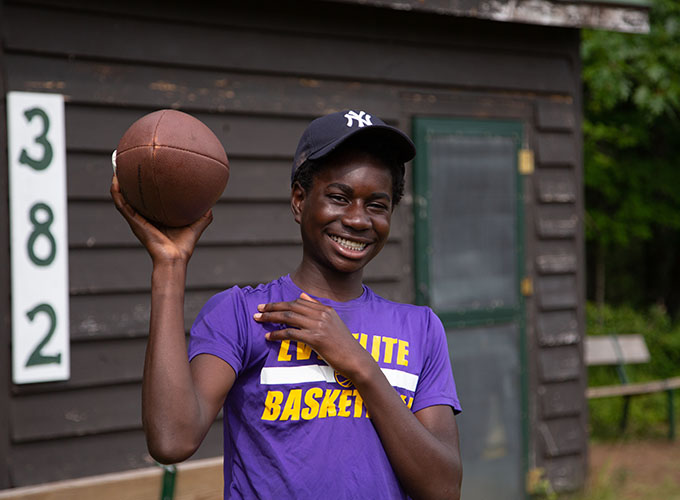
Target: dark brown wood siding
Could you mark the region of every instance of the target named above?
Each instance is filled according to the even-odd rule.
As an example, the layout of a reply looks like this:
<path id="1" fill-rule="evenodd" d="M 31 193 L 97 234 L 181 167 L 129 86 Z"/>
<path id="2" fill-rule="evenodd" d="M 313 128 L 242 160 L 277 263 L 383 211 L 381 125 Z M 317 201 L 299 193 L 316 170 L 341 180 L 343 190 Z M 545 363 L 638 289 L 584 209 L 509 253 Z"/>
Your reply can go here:
<path id="1" fill-rule="evenodd" d="M 0 274 L 0 366 L 4 367 L 0 371 L 0 430 L 0 442 L 0 489 L 11 486 L 9 471 L 5 457 L 9 457 L 11 447 L 9 430 L 9 416 L 7 410 L 10 400 L 9 390 L 11 377 L 10 322 L 11 314 L 10 291 L 10 263 L 9 230 L 8 170 L 6 161 L 7 140 L 6 101 L 4 97 L 6 93 L 5 78 L 0 76 L 0 243 L 0 269 L 7 270 Z M 5 72 L 4 48 L 0 45 L 0 71 Z M 4 15 L 2 2 L 0 0 L 0 20 Z"/>
<path id="2" fill-rule="evenodd" d="M 9 407 L 0 447 L 9 460 L 0 464 L 0 486 L 18 486 L 149 465 L 140 425 L 140 382 L 149 308 L 150 261 L 109 202 L 110 156 L 124 130 L 136 119 L 157 108 L 179 108 L 200 118 L 219 136 L 230 158 L 232 178 L 190 265 L 186 305 L 187 329 L 206 298 L 227 287 L 267 281 L 295 268 L 300 255 L 299 235 L 288 209 L 289 167 L 297 140 L 309 120 L 327 112 L 346 108 L 365 109 L 409 131 L 413 115 L 521 119 L 526 125 L 530 144 L 536 151 L 537 171 L 527 179 L 527 266 L 534 278 L 535 295 L 528 302 L 531 387 L 531 465 L 542 465 L 565 488 L 582 482 L 585 450 L 584 410 L 580 398 L 572 399 L 583 379 L 579 349 L 582 332 L 581 169 L 579 132 L 578 35 L 574 30 L 508 24 L 335 3 L 258 1 L 192 6 L 169 2 L 160 10 L 155 2 L 58 0 L 53 2 L 5 1 L 2 14 L 2 79 L 10 90 L 61 93 L 66 97 L 72 378 L 65 382 L 10 387 L 2 397 Z M 389 244 L 367 271 L 367 282 L 382 295 L 400 301 L 413 301 L 411 199 L 408 194 L 398 209 Z M 221 455 L 221 435 L 217 424 L 197 455 Z M 9 317 L 7 276 L 1 283 L 0 306 L 4 318 Z M 0 193 L 6 201 L 6 157 L 1 158 Z M 0 231 L 7 236 L 6 202 L 0 210 Z M 2 320 L 2 344 L 9 344 L 8 321 Z M 0 250 L 0 263 L 8 263 L 6 248 Z M 551 366 L 550 361 L 563 355 L 565 363 Z"/>

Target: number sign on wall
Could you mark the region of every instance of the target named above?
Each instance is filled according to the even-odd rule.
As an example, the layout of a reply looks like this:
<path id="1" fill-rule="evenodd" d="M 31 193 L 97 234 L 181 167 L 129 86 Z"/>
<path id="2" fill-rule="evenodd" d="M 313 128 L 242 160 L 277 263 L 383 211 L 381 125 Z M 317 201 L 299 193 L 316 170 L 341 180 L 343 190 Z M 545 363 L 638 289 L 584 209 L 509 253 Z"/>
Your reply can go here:
<path id="1" fill-rule="evenodd" d="M 64 124 L 64 101 L 61 95 L 38 93 L 12 92 L 7 94 L 10 195 L 12 282 L 12 350 L 13 382 L 18 384 L 64 380 L 68 379 L 70 370 L 69 328 L 68 262 L 65 143 Z"/>

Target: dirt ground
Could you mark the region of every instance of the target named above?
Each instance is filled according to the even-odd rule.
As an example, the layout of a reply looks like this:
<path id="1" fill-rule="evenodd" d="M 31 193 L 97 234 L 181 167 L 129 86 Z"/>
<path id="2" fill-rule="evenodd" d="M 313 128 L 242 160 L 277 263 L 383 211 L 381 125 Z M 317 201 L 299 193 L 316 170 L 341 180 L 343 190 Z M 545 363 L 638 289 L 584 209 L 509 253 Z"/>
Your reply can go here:
<path id="1" fill-rule="evenodd" d="M 613 443 L 591 443 L 590 452 L 590 472 L 586 498 L 598 499 L 637 500 L 680 500 L 680 440 L 675 442 L 661 441 L 637 441 Z"/>

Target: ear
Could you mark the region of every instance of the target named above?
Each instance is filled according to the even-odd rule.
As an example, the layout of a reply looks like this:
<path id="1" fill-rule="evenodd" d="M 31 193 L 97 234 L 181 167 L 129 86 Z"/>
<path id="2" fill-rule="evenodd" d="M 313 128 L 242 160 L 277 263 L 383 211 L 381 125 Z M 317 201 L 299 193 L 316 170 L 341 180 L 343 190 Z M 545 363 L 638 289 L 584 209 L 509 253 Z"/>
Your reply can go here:
<path id="1" fill-rule="evenodd" d="M 301 220 L 301 214 L 306 196 L 306 192 L 297 180 L 292 186 L 291 195 L 291 210 L 294 216 L 294 219 L 299 225 Z"/>

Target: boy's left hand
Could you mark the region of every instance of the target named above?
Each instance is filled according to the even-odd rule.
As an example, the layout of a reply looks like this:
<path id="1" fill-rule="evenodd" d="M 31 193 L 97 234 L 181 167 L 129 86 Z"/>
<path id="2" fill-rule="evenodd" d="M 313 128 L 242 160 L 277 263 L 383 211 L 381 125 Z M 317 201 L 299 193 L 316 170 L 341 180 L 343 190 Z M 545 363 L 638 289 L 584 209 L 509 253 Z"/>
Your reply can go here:
<path id="1" fill-rule="evenodd" d="M 266 338 L 271 341 L 292 340 L 303 342 L 309 346 L 333 368 L 347 378 L 354 380 L 367 366 L 367 360 L 373 361 L 372 357 L 357 341 L 332 307 L 324 305 L 303 292 L 296 301 L 262 304 L 258 305 L 258 313 L 254 313 L 254 319 L 261 323 L 272 323 L 285 324 L 289 328 L 273 331 L 266 334 Z"/>

